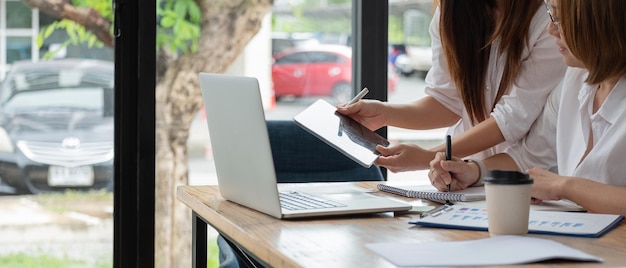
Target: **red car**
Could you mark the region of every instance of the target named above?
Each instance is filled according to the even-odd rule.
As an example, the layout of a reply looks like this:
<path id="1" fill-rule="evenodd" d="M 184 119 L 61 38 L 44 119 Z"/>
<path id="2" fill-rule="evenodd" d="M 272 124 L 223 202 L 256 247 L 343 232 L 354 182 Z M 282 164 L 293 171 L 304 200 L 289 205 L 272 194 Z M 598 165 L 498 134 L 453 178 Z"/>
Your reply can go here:
<path id="1" fill-rule="evenodd" d="M 321 45 L 312 47 L 304 47 L 288 49 L 278 53 L 273 56 L 272 77 L 275 96 L 279 99 L 288 96 L 298 97 L 309 96 L 329 96 L 341 103 L 349 101 L 353 95 L 351 83 L 352 73 L 351 48 L 346 46 L 336 45 Z M 388 89 L 390 93 L 394 90 L 398 78 L 391 65 L 388 65 Z"/>

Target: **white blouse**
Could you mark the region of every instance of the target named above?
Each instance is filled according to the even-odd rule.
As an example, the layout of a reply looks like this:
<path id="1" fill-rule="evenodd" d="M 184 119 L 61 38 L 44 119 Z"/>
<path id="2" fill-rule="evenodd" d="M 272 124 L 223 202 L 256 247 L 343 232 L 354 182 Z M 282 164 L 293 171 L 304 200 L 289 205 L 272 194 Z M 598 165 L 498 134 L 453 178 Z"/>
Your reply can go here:
<path id="1" fill-rule="evenodd" d="M 561 80 L 567 66 L 564 64 L 553 37 L 546 31 L 550 19 L 542 6 L 534 15 L 529 30 L 529 45 L 523 50 L 520 73 L 511 88 L 499 101 L 491 115 L 497 123 L 506 141 L 471 157 L 482 159 L 497 153 L 503 152 L 506 147 L 520 139 L 525 135 L 541 111 L 549 94 Z M 465 109 L 462 101 L 450 76 L 442 47 L 439 30 L 439 22 L 440 12 L 437 8 L 430 25 L 430 33 L 432 38 L 433 66 L 425 79 L 427 84 L 425 92 L 433 97 L 449 109 L 460 116 L 461 120 L 455 125 L 449 128 L 448 133 L 454 137 L 472 127 L 471 118 Z M 506 62 L 506 55 L 497 56 L 498 39 L 491 48 L 486 82 L 485 99 L 486 110 L 490 110 L 496 96 Z"/>
<path id="2" fill-rule="evenodd" d="M 569 68 L 565 76 L 560 90 L 555 90 L 539 120 L 533 125 L 531 130 L 525 138 L 506 150 L 523 171 L 534 167 L 553 168 L 558 165 L 558 174 L 565 176 L 572 176 L 590 179 L 602 183 L 620 186 L 626 186 L 626 165 L 624 161 L 626 157 L 626 103 L 626 78 L 620 79 L 597 112 L 593 115 L 592 110 L 594 97 L 599 85 L 588 85 L 584 81 L 588 75 L 587 70 L 576 68 Z M 593 133 L 593 147 L 586 157 L 581 161 L 586 150 L 590 134 Z"/>

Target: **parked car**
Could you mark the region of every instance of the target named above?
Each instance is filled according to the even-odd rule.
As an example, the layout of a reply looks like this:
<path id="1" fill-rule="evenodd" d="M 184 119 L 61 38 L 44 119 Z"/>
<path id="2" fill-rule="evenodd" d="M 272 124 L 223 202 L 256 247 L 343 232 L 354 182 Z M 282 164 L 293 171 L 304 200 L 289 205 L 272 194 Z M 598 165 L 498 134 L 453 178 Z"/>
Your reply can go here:
<path id="1" fill-rule="evenodd" d="M 405 58 L 397 58 L 397 65 L 404 66 L 408 65 L 412 70 L 417 72 L 419 77 L 425 77 L 432 66 L 432 50 L 430 46 L 406 46 L 406 51 Z"/>
<path id="2" fill-rule="evenodd" d="M 275 96 L 279 99 L 288 96 L 296 97 L 311 96 L 329 96 L 339 103 L 347 102 L 351 99 L 353 94 L 351 85 L 352 79 L 352 55 L 351 48 L 343 45 L 320 45 L 313 47 L 305 47 L 288 49 L 274 55 L 272 69 L 272 78 Z M 388 78 L 388 88 L 389 92 L 394 92 L 398 77 L 391 64 L 388 64 L 387 68 Z"/>
<path id="3" fill-rule="evenodd" d="M 18 193 L 35 193 L 59 191 L 70 189 L 84 190 L 93 189 L 113 190 L 114 106 L 114 66 L 112 62 L 95 60 L 67 59 L 37 62 L 24 61 L 14 62 L 4 81 L 0 85 L 0 180 L 16 189 Z"/>
<path id="4" fill-rule="evenodd" d="M 409 64 L 409 59 L 406 53 L 406 48 L 404 44 L 390 44 L 389 49 L 388 58 L 390 63 L 394 66 L 396 71 L 401 75 L 405 76 L 409 76 L 415 72 Z"/>
<path id="5" fill-rule="evenodd" d="M 272 35 L 272 54 L 275 54 L 286 49 L 297 47 L 302 47 L 320 45 L 320 40 L 316 39 L 314 34 L 310 33 L 291 33 L 274 32 Z"/>

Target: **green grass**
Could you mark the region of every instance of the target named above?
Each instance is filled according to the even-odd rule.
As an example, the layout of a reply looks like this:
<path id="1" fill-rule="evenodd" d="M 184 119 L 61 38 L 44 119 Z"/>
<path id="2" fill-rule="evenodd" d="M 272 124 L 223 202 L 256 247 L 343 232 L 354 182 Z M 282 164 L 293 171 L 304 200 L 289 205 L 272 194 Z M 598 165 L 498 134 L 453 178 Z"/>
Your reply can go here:
<path id="1" fill-rule="evenodd" d="M 59 258 L 43 254 L 13 253 L 14 254 L 0 255 L 0 267 L 5 268 L 38 268 L 42 267 L 51 268 L 80 268 L 84 267 L 95 268 L 108 268 L 113 267 L 113 261 L 112 259 L 100 261 L 94 265 L 81 260 L 66 258 Z M 216 238 L 210 238 L 208 245 L 208 250 L 207 254 L 208 258 L 207 268 L 215 268 L 219 267 L 219 250 L 216 242 Z"/>
<path id="2" fill-rule="evenodd" d="M 208 247 L 207 258 L 208 256 L 207 267 L 210 268 L 215 268 L 219 267 L 219 249 L 217 245 L 216 238 L 211 238 L 208 242 Z"/>
<path id="3" fill-rule="evenodd" d="M 103 190 L 81 191 L 69 190 L 64 192 L 58 193 L 44 193 L 33 196 L 35 199 L 47 201 L 72 201 L 95 200 L 113 200 L 113 192 Z"/>
<path id="4" fill-rule="evenodd" d="M 99 263 L 91 264 L 84 261 L 65 258 L 59 258 L 46 255 L 31 255 L 23 253 L 11 254 L 0 256 L 0 267 L 13 268 L 38 268 L 42 267 L 51 268 L 68 268 L 91 267 L 96 268 L 113 267 L 112 259 Z"/>
<path id="5" fill-rule="evenodd" d="M 82 260 L 71 259 L 66 257 L 60 258 L 44 254 L 32 253 L 28 253 L 17 253 L 5 255 L 0 255 L 0 268 L 9 268 L 38 268 L 42 267 L 51 268 L 57 268 L 92 267 L 96 268 L 105 267 L 113 267 L 113 259 L 105 260 L 95 264 L 89 263 Z M 113 201 L 113 193 L 104 191 L 67 191 L 63 193 L 40 194 L 32 196 L 32 199 L 38 201 L 41 205 L 54 212 L 61 213 L 67 210 L 67 205 L 84 201 L 94 200 L 109 201 Z M 208 268 L 215 268 L 219 267 L 219 251 L 215 237 L 209 239 L 207 256 L 208 258 Z"/>

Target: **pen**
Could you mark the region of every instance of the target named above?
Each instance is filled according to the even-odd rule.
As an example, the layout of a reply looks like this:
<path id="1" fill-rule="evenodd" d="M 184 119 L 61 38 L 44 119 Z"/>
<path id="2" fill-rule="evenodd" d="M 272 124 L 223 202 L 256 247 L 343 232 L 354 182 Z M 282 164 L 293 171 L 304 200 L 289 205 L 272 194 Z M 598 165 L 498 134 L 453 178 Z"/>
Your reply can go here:
<path id="1" fill-rule="evenodd" d="M 451 135 L 447 135 L 446 138 L 446 160 L 452 160 L 452 150 L 451 139 Z M 446 184 L 447 188 L 447 192 L 450 192 L 450 184 Z M 447 203 L 450 201 L 446 200 L 446 204 Z"/>
<path id="2" fill-rule="evenodd" d="M 355 103 L 364 97 L 369 91 L 367 87 L 364 87 L 357 95 L 346 104 L 347 105 L 345 106 L 350 105 Z"/>
<path id="3" fill-rule="evenodd" d="M 435 217 L 438 216 L 444 212 L 451 210 L 452 210 L 452 204 L 446 204 L 431 210 L 425 213 L 420 214 L 420 218 L 423 218 L 429 216 Z"/>

